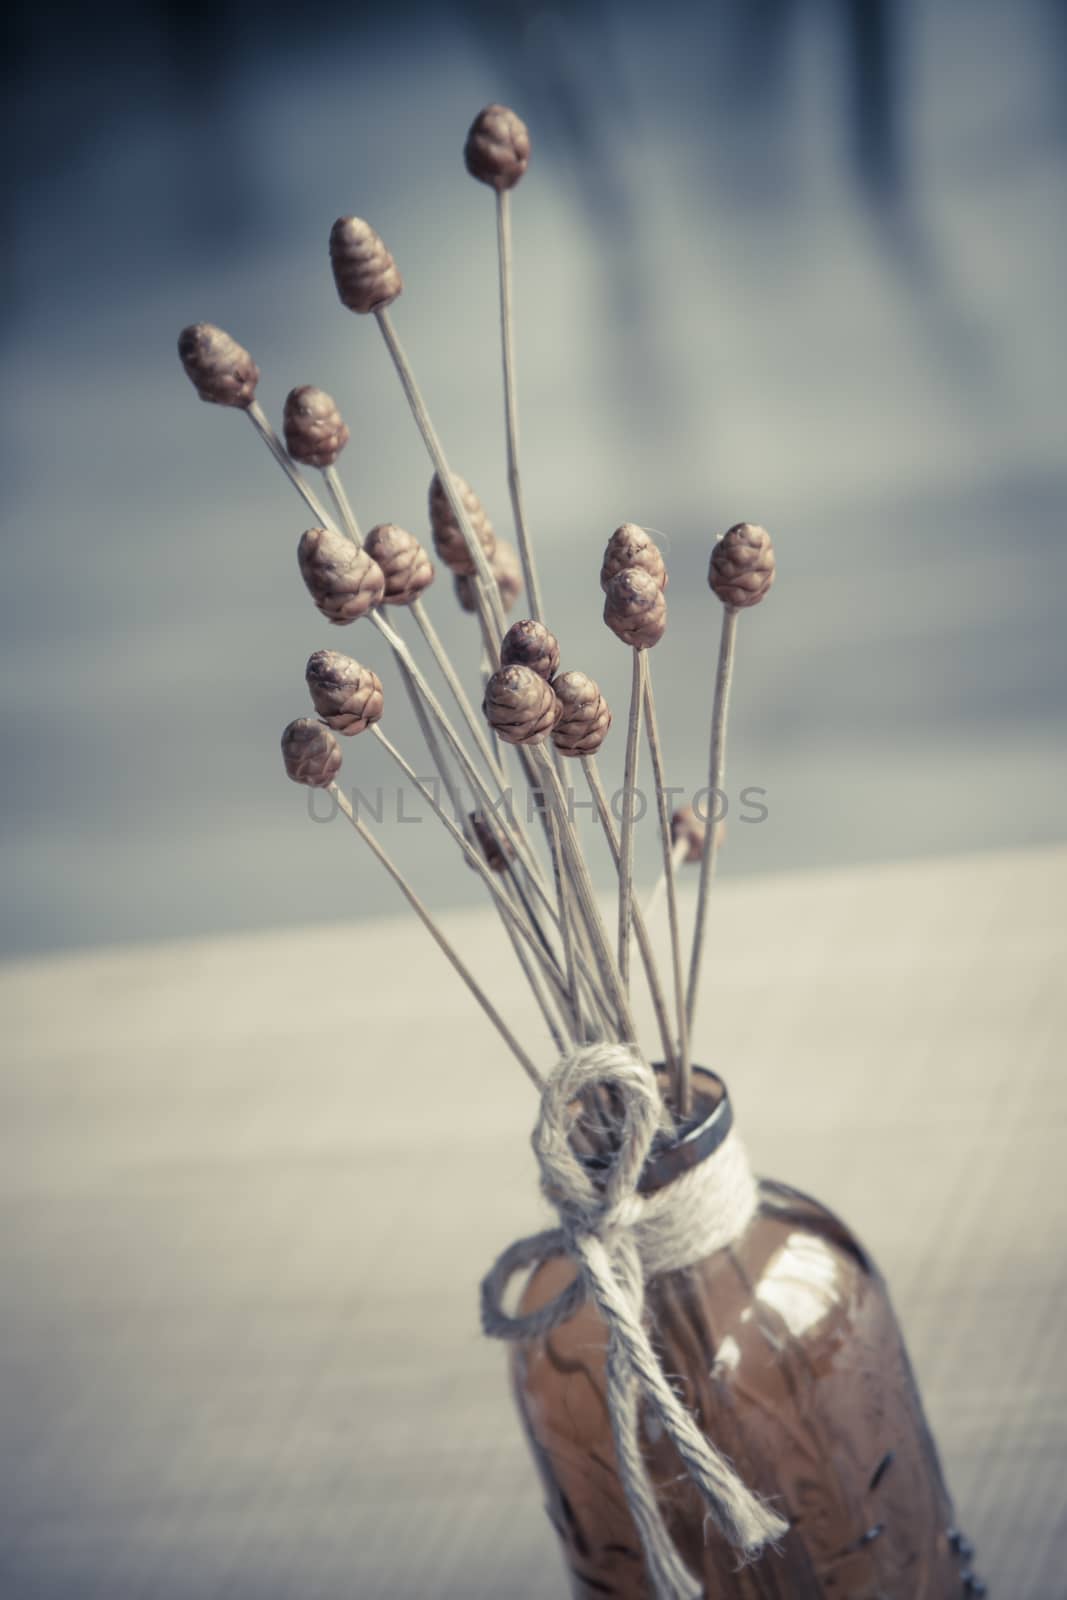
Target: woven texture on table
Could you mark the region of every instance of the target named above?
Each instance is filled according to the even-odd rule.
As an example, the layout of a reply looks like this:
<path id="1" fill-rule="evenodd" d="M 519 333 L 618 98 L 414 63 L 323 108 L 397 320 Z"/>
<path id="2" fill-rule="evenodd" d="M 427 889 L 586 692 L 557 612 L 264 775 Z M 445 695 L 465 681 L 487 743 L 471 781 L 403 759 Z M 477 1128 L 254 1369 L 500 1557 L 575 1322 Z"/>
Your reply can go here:
<path id="1" fill-rule="evenodd" d="M 0 1594 L 12 1600 L 496 1600 L 558 1600 L 563 1572 L 510 1400 L 501 1351 L 477 1333 L 477 1280 L 500 1246 L 543 1222 L 528 1143 L 536 1096 L 419 930 L 402 920 L 61 957 L 0 968 L 0 1002 L 7 1025 L 0 1160 Z M 704 1002 L 695 1055 L 727 1076 L 754 1166 L 810 1190 L 849 1219 L 888 1274 L 976 1564 L 999 1600 L 1060 1600 L 1066 1538 L 1061 1484 L 1067 1441 L 1064 1134 L 1067 850 L 1039 851 L 719 884 L 710 920 L 716 991 Z M 464 912 L 446 921 L 531 1042 L 540 1034 L 487 912 Z M 416 1004 L 409 975 L 412 956 L 423 973 Z M 354 971 L 366 1020 L 355 1030 Z"/>

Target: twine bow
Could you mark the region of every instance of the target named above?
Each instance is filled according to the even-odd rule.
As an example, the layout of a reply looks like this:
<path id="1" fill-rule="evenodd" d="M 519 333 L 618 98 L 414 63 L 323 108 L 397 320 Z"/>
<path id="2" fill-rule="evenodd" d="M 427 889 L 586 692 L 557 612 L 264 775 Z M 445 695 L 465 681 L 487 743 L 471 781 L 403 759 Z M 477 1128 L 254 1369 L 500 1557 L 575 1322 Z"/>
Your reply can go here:
<path id="1" fill-rule="evenodd" d="M 500 1256 L 481 1284 L 482 1329 L 490 1337 L 520 1341 L 550 1332 L 572 1317 L 588 1296 L 594 1301 L 608 1329 L 608 1401 L 620 1477 L 641 1539 L 652 1584 L 658 1600 L 699 1600 L 703 1588 L 684 1565 L 666 1527 L 640 1446 L 637 1411 L 641 1400 L 652 1407 L 703 1497 L 714 1524 L 738 1551 L 750 1558 L 787 1531 L 788 1524 L 744 1485 L 731 1464 L 710 1442 L 669 1385 L 643 1325 L 644 1273 L 636 1235 L 648 1203 L 637 1192 L 637 1183 L 665 1114 L 652 1070 L 632 1046 L 606 1043 L 581 1047 L 561 1060 L 545 1085 L 532 1143 L 540 1165 L 543 1190 L 559 1212 L 560 1225 L 516 1242 Z M 619 1151 L 600 1182 L 595 1182 L 573 1151 L 571 1105 L 583 1092 L 601 1086 L 614 1090 L 623 1112 Z M 529 1315 L 511 1316 L 502 1307 L 511 1279 L 522 1270 L 564 1254 L 578 1265 L 577 1278 L 555 1299 Z"/>

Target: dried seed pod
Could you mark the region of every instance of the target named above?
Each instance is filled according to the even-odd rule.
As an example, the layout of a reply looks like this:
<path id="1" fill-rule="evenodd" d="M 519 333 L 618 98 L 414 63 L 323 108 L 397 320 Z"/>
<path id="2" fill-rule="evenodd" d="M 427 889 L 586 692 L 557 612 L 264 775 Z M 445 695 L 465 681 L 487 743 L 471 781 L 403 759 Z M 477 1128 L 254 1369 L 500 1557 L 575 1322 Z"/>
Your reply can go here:
<path id="1" fill-rule="evenodd" d="M 357 620 L 383 601 L 385 579 L 381 569 L 367 553 L 334 530 L 314 527 L 303 534 L 298 546 L 298 561 L 303 578 L 320 612 L 333 623 L 340 625 Z"/>
<path id="2" fill-rule="evenodd" d="M 475 571 L 475 564 L 438 474 L 434 473 L 429 492 L 429 515 L 435 549 L 443 562 L 456 574 L 469 575 Z M 461 476 L 453 472 L 452 480 L 472 528 L 487 557 L 491 559 L 497 544 L 492 525 L 477 495 Z"/>
<path id="3" fill-rule="evenodd" d="M 612 723 L 612 714 L 596 682 L 581 671 L 568 671 L 553 679 L 553 689 L 561 706 L 561 712 L 552 736 L 556 748 L 565 756 L 583 756 L 597 753 Z"/>
<path id="4" fill-rule="evenodd" d="M 334 731 L 350 736 L 357 735 L 379 721 L 384 709 L 382 683 L 374 671 L 337 651 L 322 649 L 311 654 L 306 667 L 306 680 L 314 707 L 324 722 Z"/>
<path id="5" fill-rule="evenodd" d="M 299 718 L 289 723 L 282 734 L 281 745 L 286 771 L 292 781 L 312 787 L 327 787 L 333 780 L 342 763 L 341 751 L 333 732 L 321 723 L 309 718 Z"/>
<path id="6" fill-rule="evenodd" d="M 481 813 L 471 812 L 469 816 L 469 821 L 476 843 L 481 850 L 490 869 L 500 874 L 506 870 L 515 853 L 513 848 L 505 837 L 498 838 L 492 831 L 484 817 Z"/>
<path id="7" fill-rule="evenodd" d="M 686 806 L 674 811 L 671 820 L 671 839 L 674 844 L 686 842 L 687 852 L 684 858 L 684 864 L 695 864 L 700 862 L 704 853 L 707 835 L 707 822 L 698 815 L 692 806 Z M 720 818 L 715 825 L 716 848 L 721 848 L 726 835 L 726 821 Z"/>
<path id="8" fill-rule="evenodd" d="M 558 643 L 554 635 L 540 622 L 530 619 L 513 623 L 503 638 L 500 654 L 501 665 L 527 665 L 547 681 L 551 681 L 559 669 L 560 655 Z"/>
<path id="9" fill-rule="evenodd" d="M 289 455 L 298 463 L 322 469 L 333 465 L 349 440 L 350 433 L 333 398 L 326 391 L 305 384 L 292 389 L 286 399 L 283 418 L 284 436 Z"/>
<path id="10" fill-rule="evenodd" d="M 642 568 L 629 568 L 617 574 L 607 586 L 603 619 L 622 641 L 638 649 L 647 649 L 658 643 L 665 630 L 667 611 L 664 595 L 656 579 Z"/>
<path id="11" fill-rule="evenodd" d="M 184 370 L 203 401 L 246 410 L 253 402 L 260 373 L 250 354 L 222 329 L 209 323 L 200 323 L 185 327 L 178 338 L 178 351 Z"/>
<path id="12" fill-rule="evenodd" d="M 671 840 L 676 844 L 683 841 L 687 844 L 686 863 L 696 863 L 702 859 L 706 840 L 706 822 L 699 817 L 690 805 L 674 811 L 671 820 Z"/>
<path id="13" fill-rule="evenodd" d="M 507 541 L 498 539 L 489 562 L 491 571 L 496 579 L 503 609 L 506 614 L 512 610 L 523 588 L 523 579 L 520 562 L 515 548 Z M 477 578 L 472 574 L 455 574 L 454 585 L 456 596 L 462 609 L 470 613 L 476 612 Z"/>
<path id="14" fill-rule="evenodd" d="M 395 524 L 379 524 L 370 530 L 364 541 L 364 549 L 381 568 L 385 581 L 384 603 L 388 605 L 410 605 L 434 580 L 435 568 L 425 549 L 413 534 Z"/>
<path id="15" fill-rule="evenodd" d="M 403 282 L 393 257 L 376 231 L 363 219 L 356 217 L 338 218 L 331 231 L 329 245 L 331 264 L 338 294 L 343 304 L 354 313 L 368 313 L 387 307 L 402 293 Z"/>
<path id="16" fill-rule="evenodd" d="M 660 588 L 666 589 L 668 576 L 661 552 L 647 531 L 636 524 L 626 523 L 615 529 L 606 547 L 600 577 L 601 587 L 606 591 L 610 581 L 622 571 L 634 568 L 642 569 L 655 578 Z"/>
<path id="17" fill-rule="evenodd" d="M 710 560 L 708 580 L 710 587 L 724 605 L 736 609 L 751 607 L 760 602 L 774 582 L 776 567 L 775 556 L 770 536 L 761 526 L 740 522 L 732 527 L 715 543 Z"/>
<path id="18" fill-rule="evenodd" d="M 515 186 L 525 173 L 529 162 L 531 143 L 527 127 L 514 111 L 502 105 L 493 103 L 484 108 L 474 120 L 468 133 L 464 151 L 465 164 L 471 176 L 499 191 L 509 190 Z"/>
<path id="19" fill-rule="evenodd" d="M 499 738 L 510 744 L 530 744 L 542 742 L 553 729 L 560 712 L 559 703 L 551 686 L 531 668 L 512 664 L 501 668 L 490 677 L 486 685 L 483 709 L 490 725 Z"/>

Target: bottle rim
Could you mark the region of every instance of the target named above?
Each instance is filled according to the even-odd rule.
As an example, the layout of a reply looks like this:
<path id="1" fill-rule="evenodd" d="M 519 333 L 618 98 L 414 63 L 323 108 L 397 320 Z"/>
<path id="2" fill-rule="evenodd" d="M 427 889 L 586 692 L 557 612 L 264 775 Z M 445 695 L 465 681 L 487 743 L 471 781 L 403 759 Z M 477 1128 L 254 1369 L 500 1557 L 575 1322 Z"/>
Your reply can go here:
<path id="1" fill-rule="evenodd" d="M 660 1191 L 683 1174 L 705 1161 L 721 1147 L 733 1126 L 733 1107 L 725 1081 L 709 1069 L 693 1065 L 692 1073 L 695 1112 L 679 1129 L 672 1140 L 654 1149 L 646 1163 L 638 1184 L 638 1193 L 645 1195 Z M 658 1074 L 665 1070 L 658 1062 L 654 1067 Z"/>

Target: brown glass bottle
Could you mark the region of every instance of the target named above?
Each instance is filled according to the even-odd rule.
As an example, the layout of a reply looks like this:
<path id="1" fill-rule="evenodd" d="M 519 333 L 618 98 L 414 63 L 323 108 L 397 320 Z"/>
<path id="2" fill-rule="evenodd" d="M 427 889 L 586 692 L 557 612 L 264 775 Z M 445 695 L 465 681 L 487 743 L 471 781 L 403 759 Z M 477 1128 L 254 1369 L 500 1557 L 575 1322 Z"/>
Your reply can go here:
<path id="1" fill-rule="evenodd" d="M 886 1286 L 866 1253 L 843 1223 L 816 1202 L 780 1183 L 760 1181 L 758 1211 L 739 1239 L 690 1266 L 651 1278 L 646 1289 L 646 1317 L 665 1370 L 716 1446 L 732 1460 L 748 1486 L 769 1498 L 791 1524 L 779 1548 L 744 1567 L 711 1524 L 672 1444 L 644 1413 L 643 1447 L 663 1513 L 681 1555 L 711 1600 L 956 1600 L 986 1592 L 969 1567 L 970 1547 L 953 1528 L 952 1507 Z M 514 1346 L 513 1374 L 518 1404 L 547 1493 L 547 1510 L 563 1545 L 574 1595 L 589 1600 L 607 1595 L 636 1600 L 650 1595 L 638 1536 L 617 1476 L 606 1394 L 604 1325 L 591 1303 L 550 1334 Z M 700 1112 L 684 1139 L 651 1159 L 640 1187 L 645 1193 L 663 1187 L 687 1165 L 711 1157 L 729 1129 L 732 1113 L 722 1080 L 700 1072 Z M 556 1296 L 574 1273 L 569 1263 L 556 1258 L 534 1270 L 520 1305 L 527 1313 Z"/>

